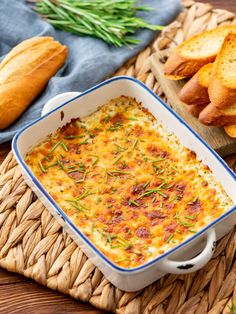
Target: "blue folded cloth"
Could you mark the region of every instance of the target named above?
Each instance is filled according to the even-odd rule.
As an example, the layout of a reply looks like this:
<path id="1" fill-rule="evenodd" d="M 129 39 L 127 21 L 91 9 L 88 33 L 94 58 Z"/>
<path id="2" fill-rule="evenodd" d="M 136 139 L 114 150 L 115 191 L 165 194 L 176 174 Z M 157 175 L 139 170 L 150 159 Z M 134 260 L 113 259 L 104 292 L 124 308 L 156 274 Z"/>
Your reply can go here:
<path id="1" fill-rule="evenodd" d="M 14 124 L 6 129 L 0 132 L 0 143 L 10 140 L 19 129 L 39 117 L 43 106 L 48 100 L 59 93 L 71 91 L 83 91 L 100 82 L 112 74 L 126 61 L 130 58 L 135 55 L 151 42 L 156 34 L 148 30 L 139 30 L 135 36 L 141 40 L 140 44 L 130 47 L 125 46 L 121 48 L 117 48 L 106 44 L 102 40 L 90 37 L 81 37 L 62 31 L 58 31 L 36 14 L 24 0 L 0 0 L 0 56 L 2 57 L 9 52 L 12 48 L 25 39 L 35 36 L 51 36 L 67 46 L 69 51 L 67 62 L 49 82 L 44 91 Z M 179 0 L 148 0 L 139 2 L 142 4 L 149 5 L 155 9 L 155 11 L 138 13 L 145 18 L 149 23 L 161 25 L 165 25 L 172 21 L 180 11 L 181 7 Z"/>

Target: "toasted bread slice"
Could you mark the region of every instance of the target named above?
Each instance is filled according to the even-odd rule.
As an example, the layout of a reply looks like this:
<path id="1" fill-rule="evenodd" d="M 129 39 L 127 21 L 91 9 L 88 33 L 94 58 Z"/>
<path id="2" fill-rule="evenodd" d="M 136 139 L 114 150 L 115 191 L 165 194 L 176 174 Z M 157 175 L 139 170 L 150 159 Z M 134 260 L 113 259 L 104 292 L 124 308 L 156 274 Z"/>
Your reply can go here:
<path id="1" fill-rule="evenodd" d="M 230 137 L 235 138 L 236 138 L 236 125 L 232 125 L 228 126 L 225 126 L 224 129 L 225 131 Z"/>
<path id="2" fill-rule="evenodd" d="M 205 65 L 184 85 L 179 94 L 180 100 L 189 105 L 195 105 L 193 106 L 201 105 L 205 105 L 209 103 L 210 102 L 208 92 L 208 88 L 212 69 L 213 63 L 210 63 Z"/>
<path id="3" fill-rule="evenodd" d="M 236 32 L 236 25 L 224 25 L 211 30 L 200 33 L 194 36 L 180 44 L 169 58 L 166 63 L 164 67 L 164 73 L 170 78 L 170 76 L 178 77 L 182 78 L 189 77 L 193 76 L 202 66 L 215 60 L 216 56 L 219 51 L 223 41 L 226 36 L 229 32 Z"/>
<path id="4" fill-rule="evenodd" d="M 205 107 L 201 112 L 199 116 L 199 120 L 205 125 L 222 126 L 232 125 L 236 124 L 236 103 L 231 106 L 227 108 L 222 109 L 218 108 L 212 103 L 211 103 Z"/>
<path id="5" fill-rule="evenodd" d="M 190 105 L 186 106 L 189 113 L 191 113 L 194 117 L 198 118 L 200 113 L 201 113 L 201 111 L 208 105 L 206 104 L 197 104 L 199 105 L 192 104 L 194 105 Z"/>
<path id="6" fill-rule="evenodd" d="M 236 32 L 234 33 L 230 33 L 226 36 L 224 40 L 221 48 L 213 66 L 212 73 L 209 85 L 209 96 L 210 100 L 216 107 L 221 108 L 225 108 L 230 106 L 236 103 Z"/>

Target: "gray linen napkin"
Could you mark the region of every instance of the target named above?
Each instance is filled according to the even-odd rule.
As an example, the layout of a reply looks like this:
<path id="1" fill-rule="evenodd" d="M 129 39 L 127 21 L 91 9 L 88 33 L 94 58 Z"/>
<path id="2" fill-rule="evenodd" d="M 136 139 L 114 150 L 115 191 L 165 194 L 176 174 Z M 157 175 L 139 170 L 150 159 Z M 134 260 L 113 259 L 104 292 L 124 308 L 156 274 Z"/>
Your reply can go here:
<path id="1" fill-rule="evenodd" d="M 50 80 L 45 90 L 13 125 L 6 129 L 0 132 L 0 143 L 10 140 L 19 129 L 39 117 L 43 106 L 48 100 L 59 93 L 71 91 L 83 91 L 100 82 L 113 73 L 126 61 L 140 51 L 153 40 L 155 33 L 148 30 L 141 30 L 137 32 L 136 36 L 141 40 L 141 44 L 131 47 L 126 47 L 118 48 L 110 46 L 99 39 L 88 37 L 81 37 L 65 32 L 56 30 L 49 24 L 33 12 L 25 0 L 0 0 L 0 57 L 2 57 L 10 51 L 15 45 L 28 38 L 35 36 L 52 36 L 57 40 L 66 45 L 69 49 L 69 54 L 66 65 Z M 151 12 L 143 12 L 138 14 L 152 24 L 165 25 L 172 21 L 179 12 L 181 8 L 179 0 L 144 0 L 139 3 L 152 6 L 155 10 Z"/>

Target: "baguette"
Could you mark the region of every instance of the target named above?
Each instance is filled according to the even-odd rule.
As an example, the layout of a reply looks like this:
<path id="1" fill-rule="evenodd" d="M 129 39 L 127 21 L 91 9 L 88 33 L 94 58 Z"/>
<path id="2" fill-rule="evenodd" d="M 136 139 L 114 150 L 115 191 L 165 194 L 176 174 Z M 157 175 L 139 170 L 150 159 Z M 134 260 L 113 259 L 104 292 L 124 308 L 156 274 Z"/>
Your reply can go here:
<path id="1" fill-rule="evenodd" d="M 186 77 L 190 77 L 194 75 L 202 66 L 215 60 L 216 56 L 219 51 L 223 41 L 227 34 L 232 31 L 236 31 L 236 25 L 226 25 L 220 27 L 200 33 L 194 36 L 180 44 L 169 58 L 166 63 L 164 67 L 164 73 L 168 78 L 175 79 L 182 79 Z"/>
<path id="2" fill-rule="evenodd" d="M 3 129 L 7 127 L 17 119 L 27 108 L 31 103 L 40 93 L 44 88 L 49 80 L 65 62 L 67 55 L 67 48 L 54 40 L 50 37 L 35 37 L 24 41 L 11 50 L 1 63 L 0 66 L 0 129 Z"/>
<path id="3" fill-rule="evenodd" d="M 231 125 L 236 124 L 236 33 L 229 33 L 226 37 L 222 45 L 222 47 L 213 66 L 211 78 L 209 86 L 209 94 L 211 102 L 204 110 L 200 113 L 199 118 L 202 123 L 209 125 L 216 125 L 220 126 Z"/>
<path id="4" fill-rule="evenodd" d="M 194 117 L 198 118 L 200 113 L 207 105 L 208 104 L 196 104 L 198 105 L 193 104 L 192 105 L 188 105 L 187 108 L 188 112 L 192 114 Z"/>
<path id="5" fill-rule="evenodd" d="M 184 85 L 179 94 L 179 96 L 180 100 L 189 105 L 205 105 L 209 103 L 210 102 L 208 93 L 208 89 L 213 63 L 210 63 L 205 65 Z"/>
<path id="6" fill-rule="evenodd" d="M 209 86 L 209 96 L 210 100 L 216 107 L 221 108 L 225 108 L 230 106 L 236 103 L 236 32 L 234 33 L 229 33 L 225 38 L 219 53 L 213 66 L 212 73 Z"/>
<path id="7" fill-rule="evenodd" d="M 201 112 L 199 116 L 199 120 L 204 124 L 206 125 L 221 126 L 232 125 L 236 124 L 236 103 L 233 105 L 227 108 L 223 109 L 218 108 L 212 103 L 211 103 L 205 107 Z"/>

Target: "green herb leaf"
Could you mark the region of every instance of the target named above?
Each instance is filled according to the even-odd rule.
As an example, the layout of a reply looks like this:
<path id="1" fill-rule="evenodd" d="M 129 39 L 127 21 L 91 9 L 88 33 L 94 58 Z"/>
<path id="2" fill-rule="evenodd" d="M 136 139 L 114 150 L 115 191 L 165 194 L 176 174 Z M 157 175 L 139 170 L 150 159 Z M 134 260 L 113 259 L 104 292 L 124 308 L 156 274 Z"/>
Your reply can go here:
<path id="1" fill-rule="evenodd" d="M 39 162 L 39 166 L 42 172 L 45 173 L 47 172 L 45 168 L 41 162 L 40 160 Z"/>
<path id="2" fill-rule="evenodd" d="M 62 141 L 61 145 L 63 149 L 64 149 L 67 153 L 68 149 L 67 145 L 63 142 Z"/>
<path id="3" fill-rule="evenodd" d="M 74 33 L 80 36 L 93 36 L 101 39 L 110 44 L 120 47 L 123 45 L 137 44 L 141 41 L 131 36 L 138 28 L 145 28 L 153 30 L 159 30 L 164 28 L 162 26 L 152 25 L 148 23 L 143 19 L 136 16 L 136 11 L 150 11 L 151 9 L 146 6 L 139 6 L 136 4 L 137 0 L 85 0 L 37 0 L 35 9 L 40 15 L 47 19 L 47 21 L 55 27 L 62 30 Z"/>
<path id="4" fill-rule="evenodd" d="M 133 200 L 129 200 L 129 204 L 132 205 L 134 205 L 138 207 L 141 205 Z"/>
<path id="5" fill-rule="evenodd" d="M 138 141 L 138 140 L 137 138 L 134 142 L 133 146 L 132 147 L 133 151 L 137 145 Z"/>
<path id="6" fill-rule="evenodd" d="M 114 161 L 113 165 L 114 163 L 114 165 L 118 163 L 119 161 L 123 156 L 121 155 Z"/>
<path id="7" fill-rule="evenodd" d="M 55 151 L 56 148 L 61 145 L 62 141 L 58 141 L 55 145 L 54 143 L 54 145 L 51 149 L 50 152 L 51 154 L 54 150 Z"/>

